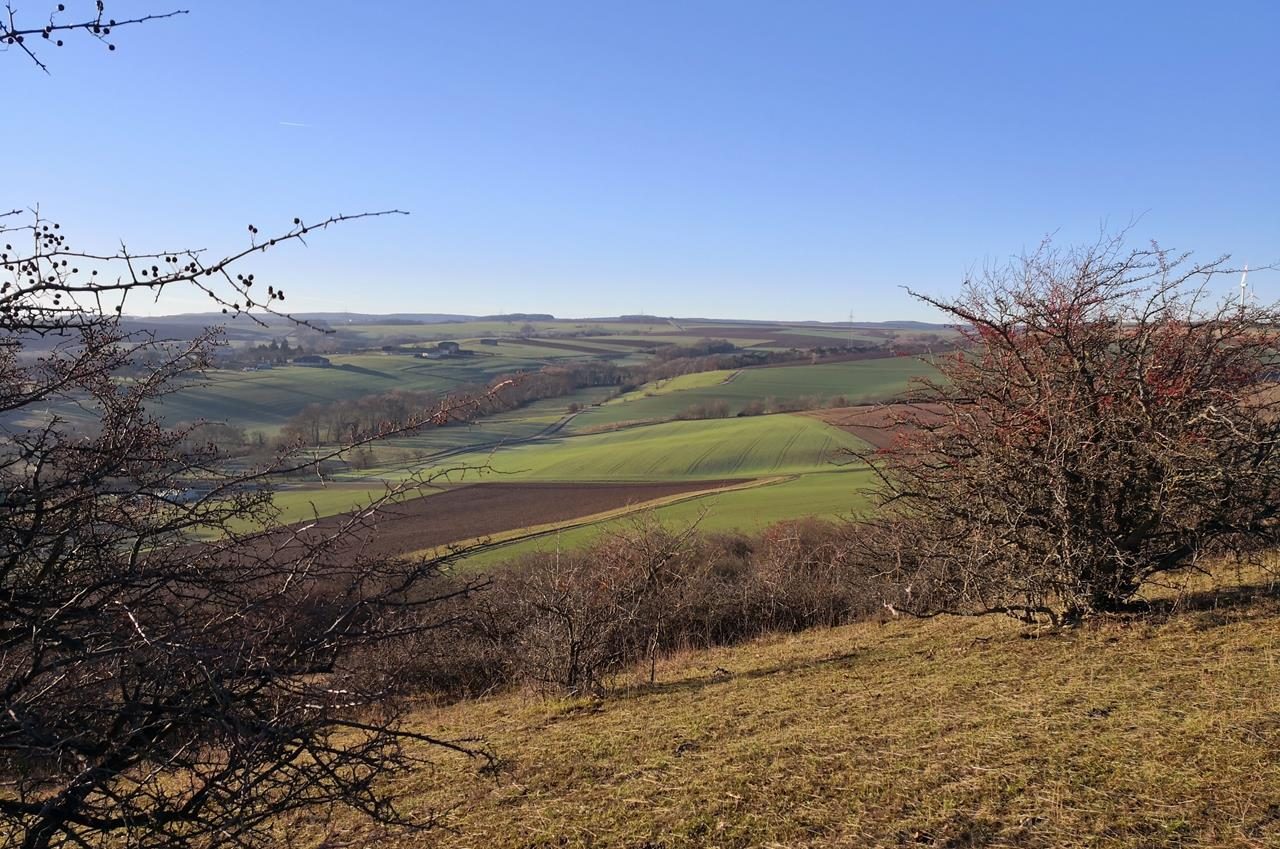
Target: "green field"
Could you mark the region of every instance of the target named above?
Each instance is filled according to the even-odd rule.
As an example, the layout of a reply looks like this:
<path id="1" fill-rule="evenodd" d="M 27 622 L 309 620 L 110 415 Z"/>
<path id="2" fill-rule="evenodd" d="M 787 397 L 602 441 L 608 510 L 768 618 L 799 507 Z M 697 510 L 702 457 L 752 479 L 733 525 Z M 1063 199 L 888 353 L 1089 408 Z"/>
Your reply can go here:
<path id="1" fill-rule="evenodd" d="M 698 372 L 651 382 L 635 390 L 623 394 L 608 402 L 608 405 L 626 404 L 646 398 L 697 389 L 706 389 L 719 386 L 739 372 L 736 370 L 716 370 L 704 372 Z"/>
<path id="2" fill-rule="evenodd" d="M 869 503 L 865 493 L 872 481 L 870 472 L 864 469 L 845 471 L 819 472 L 800 475 L 755 487 L 691 498 L 645 512 L 673 529 L 695 525 L 702 531 L 715 532 L 729 531 L 754 532 L 778 522 L 809 517 L 837 520 L 857 515 L 868 508 Z M 570 527 L 494 548 L 468 558 L 465 563 L 471 568 L 507 561 L 532 552 L 576 548 L 589 543 L 604 532 L 625 527 L 635 517 L 624 517 Z"/>
<path id="3" fill-rule="evenodd" d="M 387 493 L 387 486 L 374 484 L 356 485 L 338 483 L 321 487 L 313 486 L 284 488 L 273 493 L 272 504 L 279 512 L 278 521 L 285 523 L 294 523 L 364 508 Z M 406 495 L 411 497 L 432 495 L 435 491 L 422 488 Z"/>
<path id="4" fill-rule="evenodd" d="M 361 505 L 384 490 L 385 483 L 456 468 L 448 481 L 641 482 L 642 481 L 753 479 L 762 483 L 745 489 L 666 501 L 651 511 L 659 519 L 679 526 L 697 522 L 702 529 L 756 531 L 778 521 L 809 516 L 836 518 L 865 507 L 866 471 L 851 462 L 850 450 L 866 446 L 856 437 L 804 415 L 733 416 L 750 402 L 822 401 L 841 395 L 852 402 L 891 397 L 905 390 L 911 378 L 932 370 L 913 357 L 702 372 L 654 382 L 610 400 L 612 386 L 577 391 L 570 396 L 543 400 L 471 423 L 431 429 L 375 444 L 360 467 L 336 472 L 336 483 L 324 486 L 290 484 L 276 498 L 286 522 L 330 515 Z M 441 392 L 565 358 L 591 355 L 514 340 L 484 351 L 478 357 L 443 361 L 376 354 L 332 356 L 333 368 L 290 367 L 255 372 L 214 371 L 204 386 L 192 387 L 166 400 L 164 413 L 174 421 L 199 417 L 228 421 L 270 434 L 305 406 L 394 390 Z M 503 546 L 469 561 L 473 566 L 498 561 L 548 546 L 579 546 L 605 529 L 632 519 L 614 517 L 576 526 L 572 521 L 553 533 Z M 671 420 L 692 405 L 724 402 L 730 417 L 687 421 Z M 600 336 L 566 342 L 595 350 L 611 348 Z M 570 404 L 583 408 L 566 422 Z M 615 351 L 636 350 L 613 343 Z"/>
<path id="5" fill-rule="evenodd" d="M 824 400 L 842 395 L 853 403 L 892 398 L 908 389 L 911 378 L 933 374 L 932 366 L 914 357 L 897 357 L 852 362 L 743 369 L 725 383 L 730 373 L 710 372 L 720 380 L 690 374 L 688 386 L 677 385 L 676 389 L 648 386 L 592 410 L 575 420 L 573 429 L 581 431 L 627 422 L 669 420 L 694 405 L 723 401 L 728 402 L 730 415 L 738 414 L 749 402 L 773 399 L 778 401 L 812 398 Z"/>
<path id="6" fill-rule="evenodd" d="M 502 449 L 493 454 L 464 455 L 457 462 L 489 465 L 509 481 L 638 481 L 749 478 L 834 470 L 837 464 L 847 461 L 849 449 L 866 447 L 858 438 L 806 416 L 776 415 L 743 418 L 676 422 L 588 435 L 553 438 L 531 444 Z"/>
<path id="7" fill-rule="evenodd" d="M 613 390 L 609 387 L 581 389 L 570 396 L 540 400 L 513 410 L 482 418 L 470 423 L 428 428 L 416 435 L 382 440 L 371 448 L 378 460 L 373 468 L 343 474 L 343 478 L 391 478 L 401 476 L 407 468 L 422 466 L 431 455 L 528 439 L 541 433 L 569 415 L 569 404 L 591 405 Z"/>
<path id="8" fill-rule="evenodd" d="M 546 361 L 497 355 L 451 360 L 427 360 L 410 357 L 368 354 L 331 357 L 332 368 L 284 366 L 264 371 L 212 371 L 199 383 L 166 398 L 157 411 L 171 422 L 202 420 L 229 422 L 250 430 L 260 430 L 271 435 L 306 405 L 352 399 L 393 390 L 447 392 L 469 384 L 483 384 L 500 375 L 521 369 L 541 367 Z"/>

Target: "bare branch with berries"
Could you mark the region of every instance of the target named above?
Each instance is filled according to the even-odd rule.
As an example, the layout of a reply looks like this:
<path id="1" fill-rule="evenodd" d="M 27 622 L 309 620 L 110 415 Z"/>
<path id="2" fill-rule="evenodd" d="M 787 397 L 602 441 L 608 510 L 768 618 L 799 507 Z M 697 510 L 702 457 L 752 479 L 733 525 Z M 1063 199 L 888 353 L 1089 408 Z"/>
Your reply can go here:
<path id="1" fill-rule="evenodd" d="M 65 3 L 58 3 L 50 12 L 45 23 L 38 25 L 25 23 L 11 2 L 6 3 L 0 17 L 0 46 L 19 48 L 42 70 L 48 73 L 49 69 L 36 53 L 37 40 L 42 40 L 57 48 L 65 46 L 64 36 L 76 33 L 84 34 L 104 44 L 109 51 L 116 51 L 116 44 L 109 38 L 114 30 L 123 27 L 157 21 L 187 14 L 188 10 L 178 10 L 117 20 L 106 16 L 105 0 L 95 0 L 92 17 L 77 16 L 74 20 L 67 20 L 68 11 Z"/>

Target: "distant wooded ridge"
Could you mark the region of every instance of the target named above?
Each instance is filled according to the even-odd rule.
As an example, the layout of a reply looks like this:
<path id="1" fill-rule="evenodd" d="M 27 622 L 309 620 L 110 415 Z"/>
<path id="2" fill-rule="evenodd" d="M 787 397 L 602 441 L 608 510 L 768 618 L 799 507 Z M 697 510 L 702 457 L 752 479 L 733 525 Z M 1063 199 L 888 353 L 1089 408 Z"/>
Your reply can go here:
<path id="1" fill-rule="evenodd" d="M 291 313 L 294 319 L 312 322 L 393 325 L 445 324 L 484 321 L 522 321 L 662 323 L 667 322 L 745 326 L 797 326 L 918 330 L 947 330 L 953 325 L 907 320 L 871 321 L 822 321 L 814 320 L 796 321 L 664 316 L 644 314 L 594 317 L 557 317 L 551 314 L 535 313 L 515 313 L 493 314 L 398 313 L 378 314 L 342 312 Z M 205 312 L 150 316 L 126 316 L 126 320 L 143 323 L 204 324 L 228 324 L 228 317 L 220 313 Z M 272 316 L 256 316 L 268 322 L 290 323 L 285 319 Z"/>

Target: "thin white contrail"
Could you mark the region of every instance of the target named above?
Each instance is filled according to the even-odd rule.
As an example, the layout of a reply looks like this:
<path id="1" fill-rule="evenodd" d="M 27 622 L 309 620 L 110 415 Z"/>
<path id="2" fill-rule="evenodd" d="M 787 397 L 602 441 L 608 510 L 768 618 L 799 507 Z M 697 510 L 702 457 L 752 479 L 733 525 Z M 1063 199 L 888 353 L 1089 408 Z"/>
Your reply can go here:
<path id="1" fill-rule="evenodd" d="M 288 121 L 280 121 L 278 125 L 284 126 L 304 128 L 310 127 L 311 125 L 305 123 L 301 123 Z"/>

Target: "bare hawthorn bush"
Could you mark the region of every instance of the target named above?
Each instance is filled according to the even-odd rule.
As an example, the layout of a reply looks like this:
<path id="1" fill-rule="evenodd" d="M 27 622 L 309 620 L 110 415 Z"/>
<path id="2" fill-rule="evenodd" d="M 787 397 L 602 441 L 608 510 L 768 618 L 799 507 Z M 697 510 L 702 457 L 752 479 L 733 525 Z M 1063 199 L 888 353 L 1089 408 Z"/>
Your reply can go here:
<path id="1" fill-rule="evenodd" d="M 538 684 L 549 685 L 573 693 L 601 690 L 606 675 L 643 657 L 652 665 L 669 640 L 674 619 L 678 620 L 683 600 L 680 590 L 694 553 L 692 528 L 677 534 L 652 521 L 641 520 L 630 528 L 608 535 L 582 553 L 554 553 L 542 558 L 530 558 L 499 580 L 505 601 L 516 610 L 520 625 L 512 652 L 519 664 L 519 673 Z"/>
<path id="2" fill-rule="evenodd" d="M 852 550 L 854 529 L 814 519 L 804 519 L 779 523 L 765 530 L 753 558 L 752 602 L 759 610 L 746 621 L 763 623 L 768 630 L 795 630 L 817 626 L 830 626 L 869 614 L 874 610 L 877 593 L 851 565 L 854 560 Z"/>
<path id="3" fill-rule="evenodd" d="M 38 215 L 9 214 L 0 230 L 0 640 L 0 841 L 17 847 L 88 846 L 275 845 L 282 817 L 297 811 L 349 809 L 388 825 L 423 826 L 430 818 L 397 811 L 384 779 L 415 762 L 405 744 L 477 754 L 472 747 L 405 731 L 393 695 L 355 672 L 348 659 L 435 626 L 434 608 L 465 588 L 439 584 L 440 561 L 378 557 L 368 551 L 383 505 L 424 483 L 412 480 L 326 530 L 284 526 L 272 501 L 270 485 L 282 475 L 366 447 L 382 437 L 446 422 L 491 399 L 456 398 L 365 432 L 323 454 L 300 455 L 288 445 L 262 464 L 230 463 L 216 441 L 201 438 L 201 425 L 169 428 L 156 415 L 157 405 L 206 367 L 216 334 L 177 344 L 126 330 L 119 316 L 128 295 L 195 286 L 229 313 L 275 311 L 284 293 L 233 269 L 246 257 L 350 219 L 338 216 L 311 226 L 300 222 L 269 240 L 251 228 L 248 247 L 215 260 L 199 252 L 87 252 L 72 246 L 59 225 Z"/>
<path id="4" fill-rule="evenodd" d="M 495 402 L 502 384 L 479 396 L 444 399 L 350 431 L 342 443 L 302 458 L 294 445 L 245 452 L 243 436 L 199 425 L 171 428 L 155 415 L 166 396 L 202 375 L 220 338 L 213 331 L 181 343 L 130 330 L 122 318 L 128 299 L 178 288 L 200 292 L 225 316 L 284 319 L 284 290 L 239 269 L 250 257 L 372 213 L 293 223 L 269 237 L 250 224 L 246 246 L 217 258 L 202 250 L 88 251 L 72 245 L 57 222 L 16 210 L 0 214 L 0 843 L 6 846 L 261 846 L 281 843 L 291 815 L 310 810 L 327 819 L 344 809 L 388 826 L 423 827 L 433 823 L 429 813 L 398 810 L 386 779 L 442 747 L 482 757 L 472 746 L 406 731 L 392 693 L 353 669 L 351 659 L 436 625 L 431 611 L 467 589 L 440 584 L 441 561 L 378 557 L 369 550 L 383 506 L 430 481 L 410 480 L 340 522 L 309 530 L 283 525 L 270 488 L 281 476 L 322 467 L 388 436 L 463 419 Z M 83 36 L 114 50 L 113 30 L 184 13 L 109 17 L 104 1 L 67 0 L 35 18 L 8 4 L 0 13 L 0 51 L 23 55 L 45 72 L 44 51 Z"/>
<path id="5" fill-rule="evenodd" d="M 516 616 L 520 626 L 509 649 L 517 660 L 515 670 L 518 680 L 525 680 L 544 688 L 559 689 L 571 694 L 600 691 L 605 675 L 623 664 L 623 624 L 615 618 L 614 600 L 604 576 L 595 562 L 572 553 L 557 553 L 515 573 L 502 585 L 510 590 L 502 599 L 518 604 Z"/>
<path id="6" fill-rule="evenodd" d="M 1256 552 L 1276 545 L 1280 504 L 1280 418 L 1276 414 L 1277 310 L 1245 299 L 1209 297 L 1210 282 L 1229 271 L 1224 259 L 1200 264 L 1157 248 L 1128 249 L 1120 235 L 1081 249 L 1062 250 L 1046 243 L 1030 255 L 968 281 L 955 301 L 916 295 L 960 324 L 969 343 L 965 351 L 933 359 L 938 375 L 919 384 L 909 403 L 881 409 L 897 437 L 890 447 L 865 457 L 879 475 L 879 513 L 865 523 L 860 558 L 882 570 L 897 589 L 889 604 L 910 612 L 1003 613 L 1060 622 L 1121 609 L 1158 576 L 1198 567 L 1208 555 Z"/>

